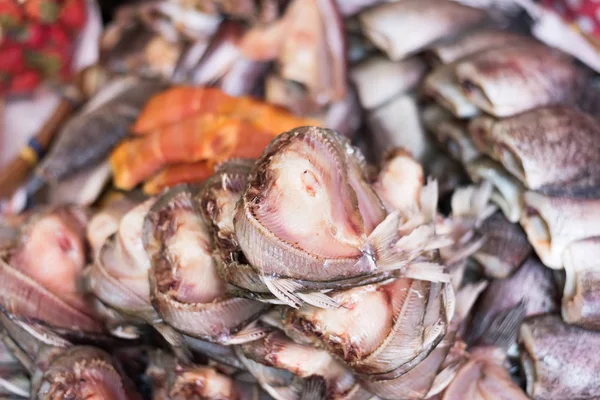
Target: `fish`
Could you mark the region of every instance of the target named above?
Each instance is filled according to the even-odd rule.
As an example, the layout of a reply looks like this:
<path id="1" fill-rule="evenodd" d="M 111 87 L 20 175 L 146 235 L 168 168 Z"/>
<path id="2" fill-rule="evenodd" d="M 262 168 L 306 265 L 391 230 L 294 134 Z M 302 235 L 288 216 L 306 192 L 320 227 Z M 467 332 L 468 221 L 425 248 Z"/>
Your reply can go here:
<path id="1" fill-rule="evenodd" d="M 482 268 L 485 276 L 498 279 L 506 278 L 519 268 L 532 251 L 532 248 L 528 241 L 525 233 L 519 225 L 512 223 L 506 219 L 502 212 L 497 212 L 483 221 L 478 231 L 484 236 L 485 241 L 480 249 L 472 256 Z"/>
<path id="2" fill-rule="evenodd" d="M 589 78 L 585 71 L 576 65 L 570 57 L 540 43 L 516 43 L 480 52 L 457 62 L 454 71 L 463 93 L 467 99 L 480 109 L 496 117 L 506 117 L 518 114 L 538 107 L 571 102 L 575 99 L 575 95 Z"/>
<path id="3" fill-rule="evenodd" d="M 590 399 L 600 397 L 600 388 L 597 383 L 596 374 L 598 361 L 591 349 L 596 348 L 600 342 L 600 334 L 574 325 L 569 325 L 562 321 L 559 315 L 553 314 L 547 314 L 528 319 L 523 324 L 520 329 L 519 340 L 521 352 L 520 358 L 525 373 L 527 393 L 534 400 Z"/>
<path id="4" fill-rule="evenodd" d="M 563 320 L 567 323 L 577 325 L 587 329 L 598 330 L 600 327 L 600 322 L 596 297 L 597 290 L 596 285 L 598 281 L 599 272 L 597 261 L 596 253 L 600 248 L 600 239 L 596 236 L 571 243 L 563 252 L 563 263 L 566 276 L 562 301 L 562 314 Z"/>
<path id="5" fill-rule="evenodd" d="M 530 256 L 512 275 L 505 278 L 495 279 L 490 282 L 474 307 L 467 339 L 472 341 L 479 337 L 483 337 L 485 331 L 497 315 L 513 308 L 522 302 L 524 306 L 524 318 L 558 312 L 560 307 L 560 297 L 559 288 L 553 276 L 552 270 L 546 267 L 538 260 Z"/>
<path id="6" fill-rule="evenodd" d="M 597 191 L 593 188 L 584 189 L 579 193 L 569 193 L 567 188 L 558 188 L 552 191 L 542 192 L 526 191 L 524 195 L 524 212 L 521 218 L 520 222 L 527 235 L 532 247 L 545 265 L 554 269 L 563 269 L 562 255 L 568 245 L 574 241 L 600 235 L 599 226 L 595 218 L 597 214 L 596 210 L 600 205 Z"/>
<path id="7" fill-rule="evenodd" d="M 600 158 L 600 132 L 596 118 L 569 106 L 550 106 L 537 108 L 515 116 L 497 120 L 487 117 L 488 121 L 478 121 L 479 130 L 472 130 L 478 137 L 477 142 L 484 142 L 488 155 L 502 164 L 504 168 L 523 183 L 528 189 L 539 190 L 547 187 L 569 185 L 569 183 L 588 179 L 595 174 L 595 166 Z"/>
<path id="8" fill-rule="evenodd" d="M 503 46 L 524 40 L 533 40 L 517 33 L 505 30 L 490 28 L 486 29 L 476 29 L 467 31 L 455 37 L 441 43 L 437 44 L 426 50 L 428 59 L 434 59 L 436 64 L 449 64 L 481 51 Z"/>
<path id="9" fill-rule="evenodd" d="M 135 120 L 141 111 L 149 97 L 165 88 L 165 83 L 132 77 L 125 77 L 113 81 L 94 96 L 82 111 L 72 118 L 62 127 L 58 137 L 53 143 L 49 151 L 37 167 L 26 185 L 29 195 L 33 194 L 46 184 L 53 184 L 70 177 L 83 169 L 97 165 L 107 158 L 112 150 L 127 134 L 130 126 Z"/>
<path id="10" fill-rule="evenodd" d="M 407 92 L 415 88 L 425 73 L 427 68 L 423 60 L 417 57 L 413 57 L 408 59 L 396 62 L 390 60 L 382 56 L 373 56 L 350 68 L 350 77 L 356 87 L 361 105 L 365 109 L 375 109 L 399 95 Z"/>
<path id="11" fill-rule="evenodd" d="M 438 40 L 458 33 L 463 30 L 483 21 L 485 14 L 483 10 L 465 6 L 454 1 L 434 0 L 404 0 L 399 2 L 383 3 L 379 5 L 365 10 L 358 15 L 364 34 L 369 39 L 391 59 L 396 61 L 402 59 L 419 51 Z"/>

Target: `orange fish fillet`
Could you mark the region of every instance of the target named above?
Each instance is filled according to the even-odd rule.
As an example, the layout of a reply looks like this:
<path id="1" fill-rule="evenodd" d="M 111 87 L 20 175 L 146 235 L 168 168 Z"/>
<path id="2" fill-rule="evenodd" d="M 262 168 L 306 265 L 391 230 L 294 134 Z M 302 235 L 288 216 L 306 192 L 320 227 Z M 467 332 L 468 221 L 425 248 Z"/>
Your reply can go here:
<path id="1" fill-rule="evenodd" d="M 259 130 L 254 125 L 241 121 L 231 120 L 225 117 L 218 117 L 201 115 L 184 121 L 180 124 L 167 126 L 143 137 L 127 140 L 118 145 L 111 155 L 110 160 L 114 175 L 114 184 L 118 189 L 130 190 L 138 184 L 153 175 L 168 164 L 196 162 L 202 160 L 220 161 L 233 157 L 258 157 L 267 145 L 277 134 Z"/>
<path id="2" fill-rule="evenodd" d="M 204 181 L 210 177 L 214 171 L 214 163 L 202 159 L 201 161 L 193 163 L 186 163 L 170 165 L 165 168 L 144 183 L 143 188 L 144 193 L 151 195 L 156 195 L 166 188 L 169 188 L 181 183 L 199 183 Z"/>
<path id="3" fill-rule="evenodd" d="M 247 120 L 260 126 L 266 126 L 271 131 L 283 132 L 291 125 L 297 126 L 306 125 L 319 125 L 318 121 L 298 117 L 281 107 L 263 102 L 249 97 L 237 97 L 229 96 L 217 88 L 187 87 L 179 86 L 160 93 L 149 100 L 131 130 L 133 134 L 142 135 L 148 134 L 155 130 L 181 121 L 195 115 L 228 115 L 232 118 Z"/>

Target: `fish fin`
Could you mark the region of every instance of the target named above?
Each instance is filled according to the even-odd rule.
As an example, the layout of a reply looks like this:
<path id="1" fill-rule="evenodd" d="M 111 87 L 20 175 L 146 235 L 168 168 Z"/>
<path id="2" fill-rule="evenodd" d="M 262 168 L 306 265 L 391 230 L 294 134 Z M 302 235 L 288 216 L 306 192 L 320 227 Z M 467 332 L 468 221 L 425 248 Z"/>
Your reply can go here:
<path id="1" fill-rule="evenodd" d="M 328 309 L 335 308 L 339 308 L 340 304 L 334 299 L 323 293 L 319 292 L 313 292 L 311 293 L 297 293 L 297 295 L 301 300 L 310 305 L 319 308 Z"/>
<path id="2" fill-rule="evenodd" d="M 489 325 L 484 331 L 480 338 L 476 338 L 476 344 L 490 345 L 508 350 L 509 347 L 516 342 L 520 327 L 525 317 L 525 302 L 521 301 L 515 306 L 509 309 L 500 312 L 494 316 Z"/>
<path id="3" fill-rule="evenodd" d="M 377 263 L 379 268 L 384 269 L 397 269 L 397 264 L 404 265 L 415 259 L 424 252 L 447 246 L 452 244 L 452 240 L 443 236 L 439 236 L 434 233 L 435 228 L 431 225 L 421 225 L 408 234 L 402 237 L 390 248 L 385 248 L 377 249 Z"/>
<path id="4" fill-rule="evenodd" d="M 267 331 L 266 329 L 258 324 L 257 321 L 253 321 L 231 337 L 223 344 L 230 345 L 237 345 L 257 340 L 265 336 Z"/>
<path id="5" fill-rule="evenodd" d="M 278 381 L 277 374 L 282 371 L 275 368 L 266 366 L 250 359 L 245 356 L 239 346 L 235 346 L 234 350 L 238 358 L 250 373 L 259 383 L 262 388 L 272 397 L 279 400 L 298 400 L 298 393 L 294 390 L 292 385 L 280 386 L 275 386 L 274 383 Z"/>
<path id="6" fill-rule="evenodd" d="M 496 207 L 490 204 L 490 200 L 492 192 L 492 184 L 488 181 L 484 181 L 479 185 L 472 185 L 460 188 L 456 190 L 452 197 L 451 202 L 452 216 L 460 218 L 474 218 L 476 224 L 480 223 L 496 211 Z"/>
<path id="7" fill-rule="evenodd" d="M 385 219 L 379 224 L 375 228 L 368 237 L 369 242 L 373 247 L 376 253 L 382 252 L 391 247 L 393 242 L 398 234 L 398 228 L 401 216 L 398 210 L 387 215 Z"/>
<path id="8" fill-rule="evenodd" d="M 444 266 L 436 263 L 430 262 L 418 262 L 410 264 L 406 270 L 402 275 L 408 278 L 427 281 L 434 282 L 441 282 L 446 283 L 450 281 L 450 275 L 444 271 Z"/>
<path id="9" fill-rule="evenodd" d="M 446 322 L 449 323 L 453 320 L 456 309 L 456 296 L 455 291 L 451 283 L 443 286 L 441 294 L 443 299 L 443 304 L 445 304 L 445 312 Z"/>
<path id="10" fill-rule="evenodd" d="M 457 362 L 448 366 L 440 371 L 436 376 L 428 392 L 424 398 L 428 399 L 436 395 L 441 393 L 453 380 L 457 374 L 461 366 L 461 363 Z"/>
<path id="11" fill-rule="evenodd" d="M 29 374 L 33 374 L 35 372 L 36 368 L 35 364 L 30 355 L 25 352 L 16 342 L 9 334 L 5 329 L 0 329 L 0 339 L 9 351 L 19 362 L 27 371 Z"/>
<path id="12" fill-rule="evenodd" d="M 489 282 L 484 280 L 476 283 L 469 283 L 464 285 L 463 287 L 459 288 L 455 296 L 455 312 L 459 322 L 464 320 L 469 314 L 472 308 L 479 296 L 485 289 L 488 285 Z"/>
<path id="13" fill-rule="evenodd" d="M 435 347 L 434 343 L 438 343 L 441 337 L 443 337 L 445 333 L 447 325 L 443 319 L 439 319 L 438 321 L 433 324 L 426 327 L 423 336 L 423 343 L 422 347 L 424 348 L 431 347 Z"/>
<path id="14" fill-rule="evenodd" d="M 299 308 L 303 303 L 301 299 L 294 292 L 298 290 L 301 286 L 300 284 L 290 279 L 281 279 L 263 276 L 261 278 L 271 293 L 272 293 L 285 304 L 293 308 Z"/>
<path id="15" fill-rule="evenodd" d="M 107 328 L 108 328 L 109 332 L 116 337 L 128 340 L 139 339 L 143 334 L 143 330 L 141 327 L 133 325 L 127 325 L 116 323 L 112 324 L 108 324 Z"/>
<path id="16" fill-rule="evenodd" d="M 305 379 L 304 387 L 300 396 L 298 400 L 320 400 L 325 398 L 326 384 L 325 379 L 321 376 L 313 375 Z"/>
<path id="17" fill-rule="evenodd" d="M 11 382 L 10 380 L 6 379 L 0 377 L 0 388 L 3 388 L 5 392 L 7 392 L 11 395 L 26 399 L 30 398 L 30 392 L 29 387 L 21 387 L 29 384 L 29 379 L 25 380 L 24 378 L 19 382 Z"/>
<path id="18" fill-rule="evenodd" d="M 421 225 L 413 230 L 411 233 L 402 237 L 396 242 L 395 247 L 398 250 L 405 253 L 416 253 L 412 259 L 416 258 L 417 255 L 424 251 L 428 251 L 437 249 L 451 245 L 454 242 L 448 237 L 435 234 L 435 227 L 432 225 Z"/>
<path id="19" fill-rule="evenodd" d="M 480 237 L 476 239 L 468 241 L 466 244 L 457 245 L 450 247 L 445 248 L 441 255 L 446 265 L 450 265 L 454 264 L 462 260 L 464 260 L 476 253 L 484 244 L 487 238 L 483 237 Z"/>
<path id="20" fill-rule="evenodd" d="M 71 343 L 58 335 L 51 329 L 47 326 L 39 322 L 28 320 L 22 320 L 17 318 L 13 318 L 14 323 L 33 337 L 43 343 L 51 346 L 56 347 L 66 348 L 71 346 Z"/>
<path id="21" fill-rule="evenodd" d="M 437 180 L 431 178 L 426 185 L 421 188 L 420 197 L 420 203 L 421 213 L 426 217 L 426 221 L 430 221 L 434 220 L 436 214 L 439 196 L 439 192 Z"/>
<path id="22" fill-rule="evenodd" d="M 168 343 L 171 347 L 177 358 L 184 361 L 188 361 L 192 360 L 192 356 L 191 352 L 184 339 L 182 334 L 174 330 L 173 328 L 161 321 L 153 324 L 154 327 Z"/>

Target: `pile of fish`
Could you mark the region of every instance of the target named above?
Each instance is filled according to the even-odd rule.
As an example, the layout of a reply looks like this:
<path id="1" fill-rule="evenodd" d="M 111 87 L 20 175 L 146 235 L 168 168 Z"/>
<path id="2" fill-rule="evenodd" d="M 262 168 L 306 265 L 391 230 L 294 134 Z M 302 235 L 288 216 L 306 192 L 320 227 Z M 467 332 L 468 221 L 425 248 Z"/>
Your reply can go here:
<path id="1" fill-rule="evenodd" d="M 570 56 L 532 37 L 519 7 L 508 2 L 433 0 L 355 0 L 228 1 L 144 2 L 123 7 L 104 33 L 102 65 L 86 78 L 95 80 L 89 101 L 67 122 L 25 186 L 31 201 L 21 214 L 0 216 L 0 397 L 41 399 L 372 400 L 579 400 L 600 398 L 599 359 L 592 350 L 600 345 L 600 261 L 600 161 L 599 100 L 595 73 Z"/>

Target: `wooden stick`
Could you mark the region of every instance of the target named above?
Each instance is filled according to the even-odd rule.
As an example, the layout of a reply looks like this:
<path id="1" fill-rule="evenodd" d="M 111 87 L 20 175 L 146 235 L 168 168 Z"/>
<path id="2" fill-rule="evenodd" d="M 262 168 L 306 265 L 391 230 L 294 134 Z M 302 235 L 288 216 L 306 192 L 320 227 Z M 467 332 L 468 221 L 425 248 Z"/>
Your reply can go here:
<path id="1" fill-rule="evenodd" d="M 61 100 L 54 112 L 37 134 L 12 162 L 0 170 L 0 198 L 11 196 L 26 179 L 39 160 L 39 150 L 45 152 L 60 128 L 73 112 L 74 108 L 72 102 L 68 100 Z M 39 149 L 35 149 L 36 145 Z"/>

